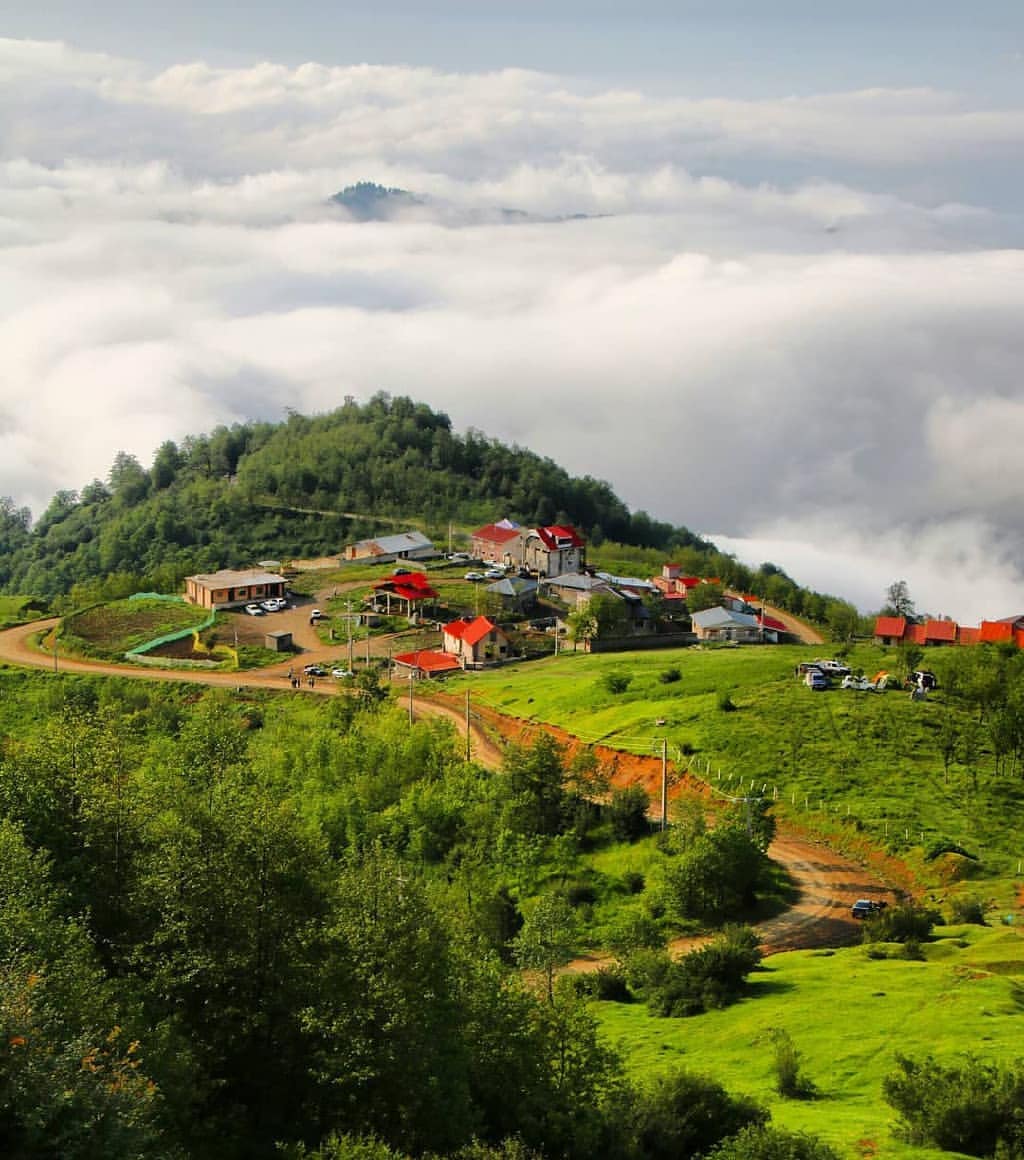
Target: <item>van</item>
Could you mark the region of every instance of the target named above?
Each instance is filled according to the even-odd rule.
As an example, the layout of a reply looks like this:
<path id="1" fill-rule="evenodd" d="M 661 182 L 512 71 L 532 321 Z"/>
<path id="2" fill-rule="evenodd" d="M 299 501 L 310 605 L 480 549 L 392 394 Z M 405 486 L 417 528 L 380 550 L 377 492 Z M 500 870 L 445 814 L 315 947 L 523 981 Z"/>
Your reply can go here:
<path id="1" fill-rule="evenodd" d="M 813 669 L 808 671 L 805 677 L 805 682 L 808 687 L 814 690 L 819 691 L 828 689 L 829 685 L 828 679 L 823 672 L 817 669 Z"/>

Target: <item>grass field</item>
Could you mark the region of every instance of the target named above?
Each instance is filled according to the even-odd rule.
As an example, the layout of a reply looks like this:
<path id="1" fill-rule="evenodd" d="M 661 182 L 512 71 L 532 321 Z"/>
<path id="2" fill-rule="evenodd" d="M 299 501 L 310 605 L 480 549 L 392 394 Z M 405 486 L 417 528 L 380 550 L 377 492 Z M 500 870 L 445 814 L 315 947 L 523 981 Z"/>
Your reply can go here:
<path id="1" fill-rule="evenodd" d="M 116 601 L 96 606 L 68 618 L 63 622 L 60 633 L 60 645 L 66 652 L 104 659 L 119 659 L 127 651 L 163 635 L 201 624 L 209 615 L 208 611 L 183 602 L 141 599 Z"/>
<path id="2" fill-rule="evenodd" d="M 35 597 L 20 595 L 0 596 L 0 627 L 8 627 L 43 617 L 45 613 L 43 602 Z"/>
<path id="3" fill-rule="evenodd" d="M 569 652 L 555 659 L 450 680 L 451 691 L 460 693 L 469 682 L 475 700 L 516 717 L 559 725 L 590 743 L 601 743 L 636 753 L 653 753 L 664 736 L 676 765 L 689 767 L 724 793 L 764 792 L 777 800 L 777 811 L 819 831 L 831 833 L 840 846 L 853 850 L 866 841 L 906 860 L 918 877 L 940 891 L 952 874 L 973 873 L 986 878 L 975 887 L 1005 907 L 1013 900 L 1024 848 L 1024 779 L 995 774 L 992 756 L 983 743 L 970 768 L 955 757 L 946 780 L 938 738 L 948 719 L 959 727 L 966 724 L 966 712 L 940 689 L 922 704 L 895 690 L 880 695 L 836 689 L 816 694 L 794 678 L 794 665 L 822 652 L 810 646 L 694 649 L 594 656 Z M 870 673 L 895 665 L 895 654 L 867 644 L 854 649 L 847 662 Z M 955 842 L 979 858 L 979 863 L 943 858 L 929 863 L 925 851 L 938 841 Z M 614 693 L 605 682 L 612 673 L 629 679 L 625 692 Z M 676 683 L 663 683 L 660 675 L 675 667 L 682 675 Z M 722 711 L 718 698 L 727 693 L 736 711 Z M 925 661 L 940 669 L 942 656 Z"/>
<path id="4" fill-rule="evenodd" d="M 750 997 L 733 1007 L 688 1019 L 654 1018 L 642 1004 L 595 1003 L 603 1032 L 636 1075 L 651 1074 L 675 1064 L 712 1075 L 733 1092 L 750 1094 L 771 1108 L 773 1121 L 786 1129 L 812 1132 L 840 1147 L 848 1156 L 947 1157 L 955 1154 L 907 1146 L 892 1138 L 893 1114 L 881 1097 L 881 1079 L 892 1070 L 895 1052 L 915 1057 L 931 1053 L 948 1062 L 964 1051 L 1001 1063 L 1020 1057 L 1024 1031 L 1024 937 L 1005 928 L 941 927 L 935 942 L 925 946 L 926 962 L 869 959 L 864 947 L 828 952 L 794 952 L 769 958 L 751 980 Z M 821 1093 L 817 1100 L 783 1100 L 774 1093 L 772 1029 L 786 1030 L 801 1054 L 806 1073 Z"/>

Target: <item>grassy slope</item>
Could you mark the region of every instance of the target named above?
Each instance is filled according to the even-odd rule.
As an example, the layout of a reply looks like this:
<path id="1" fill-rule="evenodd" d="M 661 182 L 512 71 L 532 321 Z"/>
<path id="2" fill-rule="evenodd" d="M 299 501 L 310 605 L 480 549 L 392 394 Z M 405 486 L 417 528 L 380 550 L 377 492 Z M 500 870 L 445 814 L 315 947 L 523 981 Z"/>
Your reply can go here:
<path id="1" fill-rule="evenodd" d="M 668 736 L 671 754 L 726 791 L 766 787 L 770 796 L 777 791 L 779 812 L 813 828 L 832 829 L 848 848 L 865 839 L 901 857 L 936 890 L 944 887 L 945 863 L 924 861 L 924 850 L 939 838 L 956 842 L 982 857 L 983 891 L 1009 906 L 1024 842 L 1024 784 L 1019 777 L 995 776 L 991 754 L 982 754 L 977 791 L 970 771 L 954 762 L 947 785 L 937 738 L 946 713 L 963 721 L 963 710 L 940 691 L 921 704 L 894 690 L 881 695 L 840 690 L 814 694 L 793 677 L 794 664 L 821 652 L 811 646 L 687 650 L 595 656 L 570 653 L 556 659 L 455 680 L 453 692 L 471 680 L 474 698 L 510 715 L 558 724 L 589 742 L 600 742 L 638 753 L 653 753 L 659 737 Z M 874 646 L 862 646 L 854 651 L 849 662 L 872 673 L 896 659 Z M 626 693 L 611 694 L 601 680 L 609 672 L 628 674 L 632 681 Z M 682 670 L 680 682 L 662 685 L 658 675 L 672 666 Z M 719 692 L 730 694 L 737 712 L 723 712 L 716 706 Z"/>
<path id="2" fill-rule="evenodd" d="M 876 1141 L 881 1156 L 951 1156 L 902 1144 L 891 1139 L 892 1112 L 881 1098 L 881 1080 L 892 1068 L 896 1051 L 917 1057 L 930 1052 L 948 1060 L 964 1050 L 998 1062 L 1019 1057 L 1024 1015 L 1019 989 L 1024 975 L 1024 939 L 1009 929 L 941 928 L 939 940 L 926 948 L 928 962 L 871 961 L 862 948 L 829 952 L 796 952 L 770 958 L 752 979 L 751 998 L 734 1007 L 684 1021 L 650 1017 L 643 1005 L 596 1004 L 604 1031 L 636 1074 L 654 1073 L 674 1063 L 715 1076 L 731 1091 L 748 1093 L 771 1107 L 774 1122 L 792 1130 L 810 1131 L 838 1145 L 849 1155 L 865 1154 L 860 1141 Z M 786 1029 L 801 1053 L 806 1072 L 822 1094 L 817 1101 L 781 1100 L 774 1092 L 772 1029 Z M 954 945 L 963 938 L 970 939 L 967 948 Z"/>
<path id="3" fill-rule="evenodd" d="M 61 645 L 65 650 L 92 657 L 119 659 L 127 651 L 163 635 L 202 623 L 209 615 L 207 610 L 183 603 L 143 599 L 115 601 L 88 609 L 65 620 L 61 633 Z"/>

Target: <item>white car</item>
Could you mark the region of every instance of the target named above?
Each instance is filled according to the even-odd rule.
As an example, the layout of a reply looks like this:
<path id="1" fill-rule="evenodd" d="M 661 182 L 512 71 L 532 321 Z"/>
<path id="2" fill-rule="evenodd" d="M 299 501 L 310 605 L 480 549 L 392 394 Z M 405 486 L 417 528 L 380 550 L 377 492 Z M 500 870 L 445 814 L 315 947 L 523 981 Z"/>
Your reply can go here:
<path id="1" fill-rule="evenodd" d="M 314 608 L 310 614 L 310 619 L 315 620 L 326 619 L 325 615 L 319 608 Z"/>
<path id="2" fill-rule="evenodd" d="M 813 663 L 823 672 L 828 676 L 848 676 L 851 672 L 849 667 L 834 659 L 816 659 Z"/>
<path id="3" fill-rule="evenodd" d="M 261 602 L 262 609 L 266 612 L 275 612 L 280 611 L 283 606 L 283 602 L 277 598 L 269 598 Z"/>
<path id="4" fill-rule="evenodd" d="M 874 685 L 865 677 L 859 677 L 851 675 L 846 675 L 841 682 L 841 688 L 846 689 L 851 689 L 859 691 L 870 691 L 874 690 Z"/>
<path id="5" fill-rule="evenodd" d="M 260 616 L 264 615 L 264 610 L 258 603 L 250 603 L 245 606 L 245 612 L 252 616 Z"/>
<path id="6" fill-rule="evenodd" d="M 485 571 L 484 576 L 486 579 L 497 580 L 504 579 L 506 574 L 503 569 L 497 568 L 490 568 Z"/>
<path id="7" fill-rule="evenodd" d="M 478 571 L 467 571 L 464 576 L 465 580 L 473 582 L 479 582 L 486 579 L 485 574 Z"/>
<path id="8" fill-rule="evenodd" d="M 339 680 L 352 678 L 355 674 L 352 670 L 342 667 L 336 667 L 331 670 L 331 676 L 334 678 Z"/>

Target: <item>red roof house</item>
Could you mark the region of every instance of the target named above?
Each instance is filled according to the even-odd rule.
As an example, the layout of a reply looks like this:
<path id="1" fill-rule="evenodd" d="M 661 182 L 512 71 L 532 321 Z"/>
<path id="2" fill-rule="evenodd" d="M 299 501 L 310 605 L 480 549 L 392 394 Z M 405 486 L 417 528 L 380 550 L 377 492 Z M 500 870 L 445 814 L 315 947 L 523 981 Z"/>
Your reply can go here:
<path id="1" fill-rule="evenodd" d="M 443 648 L 445 653 L 459 658 L 463 665 L 479 665 L 504 659 L 509 655 L 510 649 L 508 637 L 502 630 L 486 617 L 479 616 L 472 619 L 460 619 L 445 625 L 442 630 Z"/>
<path id="2" fill-rule="evenodd" d="M 552 525 L 531 530 L 526 534 L 524 542 L 524 564 L 542 577 L 553 577 L 582 571 L 586 561 L 586 543 L 574 528 L 568 525 Z"/>
<path id="3" fill-rule="evenodd" d="M 452 671 L 462 669 L 458 658 L 445 653 L 434 650 L 417 650 L 417 651 L 395 655 L 393 659 L 396 664 L 407 667 L 422 675 L 430 677 Z"/>
<path id="4" fill-rule="evenodd" d="M 521 566 L 524 561 L 524 535 L 523 528 L 508 519 L 487 525 L 473 533 L 471 541 L 472 555 L 479 560 L 505 566 Z"/>
<path id="5" fill-rule="evenodd" d="M 981 643 L 1014 642 L 1014 627 L 1012 622 L 1002 621 L 982 621 L 979 633 L 979 639 Z"/>
<path id="6" fill-rule="evenodd" d="M 874 634 L 877 643 L 885 645 L 899 644 L 904 638 L 907 630 L 907 622 L 905 617 L 887 616 L 878 616 L 876 620 Z"/>
<path id="7" fill-rule="evenodd" d="M 958 627 L 955 621 L 929 619 L 924 626 L 924 641 L 925 645 L 956 644 Z"/>

